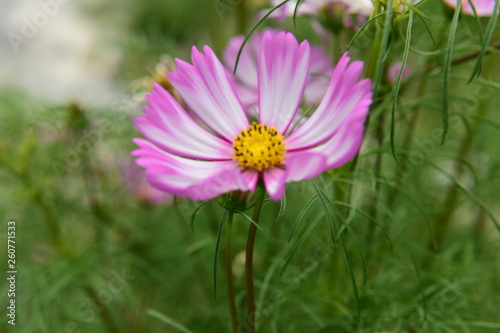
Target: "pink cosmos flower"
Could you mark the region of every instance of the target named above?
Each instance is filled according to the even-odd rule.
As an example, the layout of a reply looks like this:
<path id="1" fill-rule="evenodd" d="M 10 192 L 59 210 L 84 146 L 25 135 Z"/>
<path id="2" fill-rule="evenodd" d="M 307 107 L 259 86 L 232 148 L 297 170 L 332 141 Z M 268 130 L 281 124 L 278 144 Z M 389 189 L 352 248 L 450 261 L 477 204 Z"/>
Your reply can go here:
<path id="1" fill-rule="evenodd" d="M 344 53 L 335 68 L 328 89 L 315 112 L 301 125 L 295 127 L 293 120 L 301 102 L 309 74 L 311 50 L 307 40 L 299 44 L 292 34 L 281 32 L 274 37 L 269 33 L 264 34 L 259 51 L 257 67 L 258 85 L 258 122 L 251 123 L 237 94 L 234 82 L 212 50 L 205 45 L 203 54 L 193 47 L 192 54 L 192 65 L 177 59 L 177 72 L 167 72 L 168 79 L 201 123 L 196 122 L 171 95 L 157 84 L 146 98 L 150 107 L 144 109 L 144 117 L 135 118 L 135 126 L 147 139 L 133 139 L 139 148 L 131 153 L 137 157 L 136 163 L 146 169 L 146 177 L 153 186 L 168 193 L 184 196 L 192 200 L 207 200 L 231 191 L 254 191 L 261 180 L 272 200 L 278 200 L 282 197 L 286 183 L 310 179 L 325 171 L 345 164 L 357 154 L 362 142 L 364 130 L 363 123 L 372 100 L 371 82 L 368 78 L 359 81 L 363 66 L 359 60 L 349 64 L 350 58 Z"/>
<path id="2" fill-rule="evenodd" d="M 147 182 L 141 169 L 135 164 L 126 161 L 123 166 L 122 174 L 127 189 L 139 202 L 146 202 L 153 205 L 160 205 L 158 204 L 171 205 L 173 202 L 174 196 L 159 190 L 153 187 Z"/>
<path id="3" fill-rule="evenodd" d="M 254 33 L 243 49 L 239 61 L 237 71 L 235 77 L 236 91 L 243 105 L 249 114 L 253 114 L 253 110 L 258 104 L 258 57 L 259 51 L 264 34 L 268 31 L 273 38 L 278 35 L 280 31 L 273 29 L 266 29 L 265 32 L 258 32 Z M 304 93 L 304 102 L 306 106 L 319 103 L 327 90 L 334 67 L 331 63 L 330 58 L 321 46 L 310 46 L 310 67 L 309 74 Z M 244 40 L 244 36 L 237 36 L 232 38 L 223 53 L 223 59 L 229 72 L 233 72 L 238 53 Z"/>
<path id="4" fill-rule="evenodd" d="M 300 16 L 317 15 L 327 4 L 327 0 L 310 0 L 308 1 L 303 1 L 297 9 L 297 15 Z M 291 0 L 274 11 L 269 17 L 277 19 L 281 23 L 288 17 L 293 17 L 298 0 Z M 283 2 L 278 0 L 271 0 L 270 3 L 273 8 L 277 6 Z M 271 8 L 269 8 L 262 11 L 259 15 L 261 17 L 268 13 Z"/>
<path id="5" fill-rule="evenodd" d="M 491 16 L 493 13 L 495 5 L 495 0 L 473 0 L 471 1 L 475 8 L 478 16 Z M 474 12 L 472 7 L 469 2 L 469 0 L 462 0 L 462 12 L 466 14 L 474 16 Z M 453 8 L 456 8 L 457 2 L 456 0 L 442 0 L 447 4 Z"/>

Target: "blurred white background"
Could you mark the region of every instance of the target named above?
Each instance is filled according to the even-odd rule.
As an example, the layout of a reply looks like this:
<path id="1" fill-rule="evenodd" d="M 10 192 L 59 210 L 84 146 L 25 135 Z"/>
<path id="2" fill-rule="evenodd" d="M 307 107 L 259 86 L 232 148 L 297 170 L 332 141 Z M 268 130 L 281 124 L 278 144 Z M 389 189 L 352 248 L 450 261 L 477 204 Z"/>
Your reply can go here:
<path id="1" fill-rule="evenodd" d="M 0 0 L 0 62 L 0 89 L 22 89 L 34 97 L 50 103 L 63 103 L 69 100 L 77 100 L 99 105 L 111 101 L 115 91 L 114 80 L 120 59 L 120 54 L 116 44 L 118 28 L 111 17 L 109 22 L 97 22 L 88 18 L 80 2 L 73 0 Z M 85 1 L 86 6 L 97 4 L 103 0 Z M 108 41 L 114 40 L 115 44 Z"/>

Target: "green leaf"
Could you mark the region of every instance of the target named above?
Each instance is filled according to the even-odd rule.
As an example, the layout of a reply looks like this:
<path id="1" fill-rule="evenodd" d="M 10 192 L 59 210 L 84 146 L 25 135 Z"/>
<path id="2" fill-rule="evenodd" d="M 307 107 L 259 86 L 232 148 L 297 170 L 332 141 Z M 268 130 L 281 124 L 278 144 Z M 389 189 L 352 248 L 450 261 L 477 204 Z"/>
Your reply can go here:
<path id="1" fill-rule="evenodd" d="M 481 48 L 479 54 L 477 58 L 476 64 L 470 77 L 467 83 L 469 83 L 476 79 L 480 76 L 482 69 L 483 59 L 489 47 L 489 45 L 493 37 L 498 19 L 499 15 L 499 1 L 495 1 L 494 10 L 487 27 L 485 37 L 482 41 Z M 474 12 L 477 18 L 477 14 L 474 8 Z"/>
<path id="2" fill-rule="evenodd" d="M 453 48 L 455 41 L 455 37 L 462 4 L 462 2 L 458 1 L 452 21 L 445 54 L 445 58 L 443 66 L 442 87 L 442 120 L 443 132 L 441 140 L 441 145 L 445 142 L 448 130 L 448 110 L 449 106 L 448 95 L 448 89 L 449 79 L 452 62 Z"/>
<path id="3" fill-rule="evenodd" d="M 361 27 L 361 28 L 357 30 L 357 31 L 351 39 L 349 43 L 346 48 L 346 51 L 348 51 L 352 46 L 358 37 L 359 37 L 366 27 L 368 27 L 372 22 L 381 17 L 386 13 L 383 12 L 379 14 L 366 21 Z"/>
<path id="4" fill-rule="evenodd" d="M 239 213 L 240 214 L 253 224 L 258 230 L 263 231 L 262 227 L 257 223 L 249 216 L 243 212 L 241 211 L 237 211 L 236 209 L 235 213 Z"/>
<path id="5" fill-rule="evenodd" d="M 221 222 L 218 231 L 215 249 L 213 267 L 213 280 L 214 294 L 214 298 L 217 299 L 217 267 L 218 257 L 220 249 L 220 245 L 222 236 L 222 230 L 223 230 L 226 219 L 227 219 L 228 211 L 225 210 L 223 214 Z"/>
<path id="6" fill-rule="evenodd" d="M 197 207 L 196 207 L 191 216 L 190 222 L 191 228 L 193 231 L 194 229 L 194 222 L 196 215 L 200 209 L 206 205 L 210 201 L 206 201 L 202 203 Z"/>
<path id="7" fill-rule="evenodd" d="M 307 237 L 317 225 L 323 216 L 323 214 L 321 214 L 315 218 L 312 223 L 309 224 L 308 228 L 305 229 L 299 236 L 296 242 L 292 244 L 291 248 L 285 256 L 285 261 L 281 270 L 281 274 L 283 274 L 291 260 L 293 256 L 302 243 L 304 242 Z"/>
<path id="8" fill-rule="evenodd" d="M 325 195 L 324 200 L 329 204 L 331 209 L 343 222 L 343 223 L 339 230 L 337 237 L 338 238 L 342 237 L 343 231 L 347 230 L 349 234 L 352 238 L 359 253 L 363 268 L 363 287 L 366 282 L 366 264 L 361 246 L 358 239 L 350 227 L 350 223 L 354 217 L 355 211 L 351 211 L 347 220 L 343 215 L 335 206 L 333 202 L 329 200 Z"/>
<path id="9" fill-rule="evenodd" d="M 324 194 L 314 181 L 315 180 L 310 180 L 310 182 L 313 186 L 319 198 L 324 210 L 328 225 L 329 228 L 330 238 L 335 251 L 337 251 L 336 238 L 334 234 L 335 232 L 334 222 L 333 218 L 324 198 L 326 197 Z"/>
<path id="10" fill-rule="evenodd" d="M 385 229 L 376 219 L 366 212 L 355 206 L 339 201 L 333 201 L 333 204 L 346 207 L 353 211 L 369 220 L 370 222 L 375 224 L 376 226 L 382 230 L 383 234 L 387 239 L 389 243 L 391 253 L 393 250 L 393 245 L 392 240 L 390 236 Z M 345 228 L 346 227 L 342 226 L 341 227 L 338 234 L 342 233 Z M 361 195 L 359 199 L 358 199 L 360 202 L 364 195 Z"/>
<path id="11" fill-rule="evenodd" d="M 315 201 L 317 199 L 317 195 L 313 195 L 304 206 L 301 211 L 298 215 L 292 227 L 289 236 L 288 241 L 289 243 L 292 238 L 293 234 L 298 226 L 301 222 L 302 221 L 304 216 L 308 210 Z"/>
<path id="12" fill-rule="evenodd" d="M 282 198 L 280 201 L 280 209 L 275 221 L 276 221 L 280 220 L 283 216 L 286 210 L 287 204 L 286 193 L 284 193 Z"/>
<path id="13" fill-rule="evenodd" d="M 297 29 L 296 24 L 296 17 L 299 6 L 302 4 L 303 0 L 298 0 L 295 6 L 293 16 L 293 24 L 295 29 Z"/>
<path id="14" fill-rule="evenodd" d="M 486 206 L 480 198 L 466 188 L 454 177 L 443 169 L 437 165 L 430 161 L 427 161 L 431 167 L 437 170 L 447 178 L 463 193 L 467 196 L 479 206 L 480 206 L 483 211 L 488 215 L 494 224 L 497 230 L 500 232 L 500 224 L 497 220 L 493 214 Z"/>
<path id="15" fill-rule="evenodd" d="M 433 44 L 436 45 L 436 42 L 433 34 L 429 26 L 427 21 L 420 15 L 416 16 L 422 21 L 427 32 L 432 41 Z"/>
<path id="16" fill-rule="evenodd" d="M 155 310 L 151 309 L 147 309 L 145 313 L 149 315 L 176 329 L 183 333 L 193 333 L 193 332 L 182 325 L 169 317 Z"/>

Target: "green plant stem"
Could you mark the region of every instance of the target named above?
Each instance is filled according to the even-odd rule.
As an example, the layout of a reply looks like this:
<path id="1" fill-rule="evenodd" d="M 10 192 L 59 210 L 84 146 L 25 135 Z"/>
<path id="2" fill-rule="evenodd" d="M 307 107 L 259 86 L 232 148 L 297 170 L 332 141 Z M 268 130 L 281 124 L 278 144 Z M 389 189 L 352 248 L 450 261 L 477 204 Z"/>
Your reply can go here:
<path id="1" fill-rule="evenodd" d="M 237 9 L 237 29 L 239 34 L 246 34 L 247 32 L 247 20 L 248 16 L 247 9 L 247 1 L 241 1 L 238 6 Z"/>
<path id="2" fill-rule="evenodd" d="M 373 110 L 375 110 L 379 104 L 377 99 L 378 95 L 378 84 L 376 84 L 379 68 L 377 68 L 384 65 L 380 63 L 383 59 L 382 44 L 387 45 L 384 42 L 384 34 L 384 30 L 380 23 L 375 21 L 376 32 L 372 47 L 371 56 L 367 63 L 366 74 L 367 77 L 371 78 L 374 83 L 373 92 L 373 96 L 374 102 L 371 106 L 365 123 L 365 127 L 368 128 L 373 115 Z M 350 168 L 350 172 L 354 173 L 358 165 L 358 155 L 355 156 Z M 374 15 L 381 14 L 383 11 L 382 4 L 376 1 Z M 350 203 L 352 195 L 353 186 L 350 183 L 346 196 L 347 202 Z M 379 138 L 377 135 L 377 141 Z M 387 16 L 385 18 L 387 21 Z"/>
<path id="3" fill-rule="evenodd" d="M 382 113 L 379 118 L 377 123 L 375 137 L 376 137 L 377 147 L 379 150 L 375 157 L 374 172 L 375 178 L 375 182 L 374 186 L 375 190 L 374 193 L 380 193 L 380 183 L 378 179 L 379 178 L 382 166 L 382 154 L 380 151 L 383 143 L 385 118 L 384 114 Z M 367 248 L 371 250 L 375 232 L 375 224 L 370 222 L 366 240 Z M 378 210 L 377 208 L 378 200 L 376 196 L 373 196 L 371 204 L 369 209 L 369 213 L 373 218 L 377 219 L 378 215 Z"/>
<path id="4" fill-rule="evenodd" d="M 225 250 L 226 254 L 225 258 L 226 272 L 229 307 L 231 318 L 232 329 L 233 333 L 237 333 L 238 329 L 237 314 L 237 310 L 235 300 L 234 286 L 233 282 L 232 265 L 232 257 L 231 248 L 232 232 L 233 212 L 228 212 L 228 217 L 226 229 Z"/>
<path id="5" fill-rule="evenodd" d="M 247 302 L 247 311 L 248 333 L 255 333 L 255 299 L 253 275 L 253 253 L 254 247 L 257 228 L 255 224 L 250 222 L 250 226 L 247 240 L 245 268 L 246 276 Z M 262 209 L 265 193 L 265 189 L 260 189 L 256 195 L 256 203 L 254 209 L 252 218 L 256 225 L 258 224 Z"/>

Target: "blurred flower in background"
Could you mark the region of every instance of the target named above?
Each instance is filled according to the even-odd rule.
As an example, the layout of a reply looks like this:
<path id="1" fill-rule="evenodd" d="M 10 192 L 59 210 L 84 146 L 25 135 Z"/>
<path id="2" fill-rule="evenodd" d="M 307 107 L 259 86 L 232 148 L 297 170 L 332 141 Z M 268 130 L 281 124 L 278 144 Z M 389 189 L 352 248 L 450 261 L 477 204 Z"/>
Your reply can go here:
<path id="1" fill-rule="evenodd" d="M 300 3 L 297 9 L 297 16 L 312 16 L 324 13 L 335 19 L 341 19 L 345 27 L 356 29 L 372 15 L 374 8 L 373 2 L 370 0 L 305 0 Z M 282 22 L 288 17 L 293 17 L 297 6 L 298 0 L 293 0 L 288 2 L 273 12 L 270 16 Z M 283 1 L 279 0 L 271 0 L 271 4 L 273 8 L 279 5 Z M 260 16 L 267 14 L 271 8 L 261 12 Z"/>
<path id="2" fill-rule="evenodd" d="M 245 109 L 250 115 L 254 114 L 253 109 L 257 107 L 258 101 L 258 58 L 262 39 L 265 33 L 269 32 L 272 36 L 276 36 L 280 31 L 275 29 L 267 29 L 262 32 L 255 32 L 243 49 L 240 56 L 237 70 L 235 75 L 236 91 Z M 309 76 L 304 93 L 304 98 L 303 102 L 308 106 L 320 102 L 324 95 L 330 82 L 332 73 L 334 68 L 329 57 L 321 46 L 311 46 L 310 63 L 310 69 Z M 232 73 L 235 65 L 238 53 L 244 40 L 244 36 L 239 35 L 232 38 L 223 53 L 223 57 L 227 70 Z"/>
<path id="3" fill-rule="evenodd" d="M 144 101 L 144 93 L 154 88 L 154 84 L 155 82 L 162 86 L 165 90 L 169 92 L 179 103 L 183 103 L 178 93 L 174 88 L 168 79 L 166 75 L 167 72 L 175 70 L 175 61 L 171 56 L 167 55 L 162 55 L 160 61 L 156 65 L 154 70 L 152 74 L 135 80 L 131 83 L 131 88 L 133 92 L 138 94 L 138 100 Z"/>
<path id="4" fill-rule="evenodd" d="M 128 160 L 123 162 L 122 167 L 122 173 L 126 188 L 129 192 L 131 194 L 140 202 L 156 205 L 160 204 L 167 205 L 171 205 L 173 202 L 174 196 L 159 190 L 151 186 L 147 181 L 143 170 L 132 161 Z"/>
<path id="5" fill-rule="evenodd" d="M 471 4 L 473 5 L 478 16 L 491 16 L 493 13 L 495 5 L 495 0 L 462 0 L 462 12 L 468 15 L 474 16 L 474 10 Z M 457 5 L 457 0 L 443 0 L 446 4 L 455 9 Z"/>
<path id="6" fill-rule="evenodd" d="M 390 83 L 392 84 L 396 83 L 397 80 L 400 73 L 402 62 L 398 62 L 391 65 L 390 65 L 387 71 L 387 77 Z M 403 71 L 402 75 L 401 80 L 404 80 L 410 73 L 410 69 L 406 66 Z"/>

